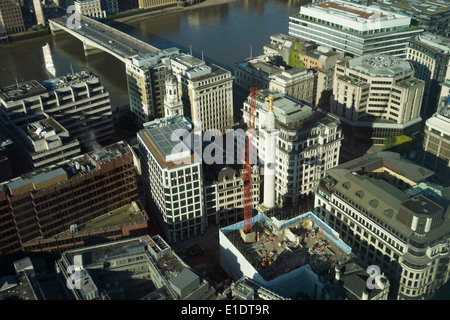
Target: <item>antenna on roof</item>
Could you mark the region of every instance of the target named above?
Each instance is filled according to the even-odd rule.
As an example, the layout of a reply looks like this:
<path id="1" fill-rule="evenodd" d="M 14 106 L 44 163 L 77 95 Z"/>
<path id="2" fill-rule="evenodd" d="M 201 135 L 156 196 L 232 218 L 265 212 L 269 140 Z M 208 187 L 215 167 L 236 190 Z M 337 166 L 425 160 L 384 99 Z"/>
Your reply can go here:
<path id="1" fill-rule="evenodd" d="M 15 78 L 16 82 L 17 89 L 19 89 L 19 85 L 18 82 L 17 77 Z"/>
<path id="2" fill-rule="evenodd" d="M 192 57 L 192 45 L 190 45 L 190 54 Z"/>
<path id="3" fill-rule="evenodd" d="M 204 57 L 203 50 L 202 51 L 202 61 L 204 61 Z"/>
<path id="4" fill-rule="evenodd" d="M 252 45 L 250 45 L 250 58 L 252 58 Z"/>
<path id="5" fill-rule="evenodd" d="M 71 63 L 70 67 L 72 72 L 72 77 L 74 74 L 73 68 Z"/>

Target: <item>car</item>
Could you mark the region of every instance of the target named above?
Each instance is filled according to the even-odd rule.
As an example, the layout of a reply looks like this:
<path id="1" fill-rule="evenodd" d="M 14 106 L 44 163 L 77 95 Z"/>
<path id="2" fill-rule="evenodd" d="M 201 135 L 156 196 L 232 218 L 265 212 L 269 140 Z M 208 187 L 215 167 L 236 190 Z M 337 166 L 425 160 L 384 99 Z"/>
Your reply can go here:
<path id="1" fill-rule="evenodd" d="M 110 40 L 108 40 L 110 41 L 108 42 L 112 44 L 114 41 Z"/>

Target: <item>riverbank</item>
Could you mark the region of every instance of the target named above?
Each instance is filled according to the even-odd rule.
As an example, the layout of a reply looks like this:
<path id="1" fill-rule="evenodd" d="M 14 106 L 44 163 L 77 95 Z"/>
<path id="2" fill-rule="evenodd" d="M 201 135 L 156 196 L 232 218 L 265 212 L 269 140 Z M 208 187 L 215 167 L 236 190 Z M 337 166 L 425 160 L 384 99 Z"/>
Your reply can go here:
<path id="1" fill-rule="evenodd" d="M 127 24 L 126 23 L 139 21 L 148 19 L 150 17 L 160 16 L 186 11 L 217 5 L 234 2 L 239 0 L 206 0 L 202 2 L 191 6 L 184 7 L 180 7 L 176 6 L 171 7 L 135 15 L 115 19 L 109 22 L 110 24 L 114 24 L 114 22 Z"/>

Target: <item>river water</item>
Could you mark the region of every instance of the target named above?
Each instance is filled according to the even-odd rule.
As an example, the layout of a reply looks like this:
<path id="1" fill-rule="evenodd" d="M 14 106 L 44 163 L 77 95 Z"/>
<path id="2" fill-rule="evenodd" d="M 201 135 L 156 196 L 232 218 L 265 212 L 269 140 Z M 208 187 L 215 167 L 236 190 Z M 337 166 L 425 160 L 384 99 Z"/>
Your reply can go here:
<path id="1" fill-rule="evenodd" d="M 300 0 L 237 0 L 233 2 L 187 10 L 113 26 L 124 32 L 149 43 L 158 48 L 162 49 L 175 46 L 200 58 L 204 55 L 205 60 L 227 67 L 245 58 L 262 53 L 262 47 L 270 42 L 270 35 L 278 33 L 288 33 L 288 17 L 299 11 Z M 101 53 L 85 57 L 81 41 L 67 34 L 55 36 L 50 36 L 0 46 L 0 87 L 23 81 L 34 79 L 39 81 L 84 69 L 90 69 L 96 73 L 110 94 L 113 109 L 125 107 L 128 103 L 128 97 L 125 74 L 125 66 L 121 61 L 106 53 Z M 54 67 L 54 72 L 46 67 L 46 57 Z M 45 55 L 43 49 L 48 43 L 49 53 Z"/>

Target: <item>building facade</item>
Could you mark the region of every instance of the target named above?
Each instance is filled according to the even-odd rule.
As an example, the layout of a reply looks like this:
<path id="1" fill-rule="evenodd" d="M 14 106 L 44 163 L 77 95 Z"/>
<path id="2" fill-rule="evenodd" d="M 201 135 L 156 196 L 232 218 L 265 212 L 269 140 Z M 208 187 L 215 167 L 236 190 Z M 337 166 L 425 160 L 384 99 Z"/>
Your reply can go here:
<path id="1" fill-rule="evenodd" d="M 223 226 L 238 222 L 243 220 L 244 208 L 244 197 L 242 172 L 242 168 L 235 167 L 229 165 L 221 167 L 219 171 L 210 172 L 213 170 L 210 166 L 207 172 L 205 169 L 204 190 L 204 198 L 206 221 L 207 225 L 214 224 Z M 256 210 L 260 200 L 260 185 L 261 181 L 259 167 L 256 166 L 252 173 L 252 189 L 253 195 L 252 199 L 253 209 Z"/>
<path id="2" fill-rule="evenodd" d="M 143 9 L 155 7 L 171 5 L 171 4 L 174 5 L 177 3 L 177 0 L 138 0 L 138 7 Z"/>
<path id="3" fill-rule="evenodd" d="M 278 131 L 275 165 L 275 200 L 277 205 L 288 208 L 299 203 L 301 197 L 313 193 L 316 185 L 326 170 L 338 164 L 342 137 L 340 122 L 336 117 L 295 100 L 279 93 L 261 90 L 256 100 L 256 118 L 255 129 L 259 130 L 265 122 L 268 111 L 268 96 L 273 95 L 273 108 L 276 120 L 275 127 Z M 255 144 L 259 164 L 265 162 L 265 141 L 257 134 Z M 243 119 L 247 123 L 250 98 L 244 103 L 243 112 Z M 238 150 L 243 150 L 242 140 L 238 140 Z"/>
<path id="4" fill-rule="evenodd" d="M 85 151 L 92 150 L 103 144 L 109 144 L 113 138 L 114 132 L 109 94 L 100 82 L 99 78 L 91 72 L 83 71 L 78 73 L 39 82 L 33 80 L 5 87 L 0 89 L 0 111 L 1 117 L 0 122 L 6 126 L 11 125 L 21 126 L 33 120 L 48 116 L 53 118 L 68 131 L 71 136 L 79 141 Z"/>
<path id="5" fill-rule="evenodd" d="M 70 226 L 74 224 L 82 224 L 94 218 L 137 200 L 137 187 L 132 154 L 128 147 L 121 142 L 41 170 L 30 173 L 1 184 L 0 197 L 0 214 L 2 218 L 0 226 L 2 233 L 0 240 L 0 250 L 2 254 L 15 253 L 22 251 L 26 245 L 35 242 L 40 247 L 39 241 L 69 230 Z M 50 246 L 55 245 L 50 241 Z"/>
<path id="6" fill-rule="evenodd" d="M 424 153 L 422 163 L 426 167 L 440 174 L 436 176 L 446 182 L 450 177 L 450 99 L 448 95 L 446 98 L 442 98 L 439 104 L 437 112 L 431 117 L 426 120 L 424 134 L 423 149 Z"/>
<path id="7" fill-rule="evenodd" d="M 165 81 L 170 67 L 170 55 L 179 54 L 179 49 L 171 48 L 152 53 L 131 58 L 126 63 L 127 84 L 129 97 L 130 109 L 135 115 L 140 122 L 144 123 L 164 116 Z"/>
<path id="8" fill-rule="evenodd" d="M 26 162 L 25 167 L 32 171 L 46 167 L 80 155 L 81 149 L 79 141 L 70 134 L 67 129 L 63 127 L 52 117 L 48 117 L 37 121 L 27 123 L 19 127 L 14 125 L 10 126 L 11 133 L 21 150 L 23 155 L 23 162 Z"/>
<path id="9" fill-rule="evenodd" d="M 189 119 L 183 115 L 157 119 L 144 124 L 144 129 L 137 133 L 144 191 L 149 205 L 156 217 L 156 221 L 170 243 L 184 240 L 204 232 L 205 222 L 203 199 L 203 183 L 202 160 L 194 149 L 194 137 L 200 133 Z"/>
<path id="10" fill-rule="evenodd" d="M 415 134 L 421 121 L 420 113 L 422 102 L 424 86 L 424 81 L 414 77 L 414 69 L 409 61 L 394 56 L 370 54 L 340 62 L 336 66 L 333 87 L 333 92 L 330 111 L 341 119 L 350 129 L 352 137 L 365 139 L 374 144 L 383 144 L 385 138 L 390 136 L 411 135 Z"/>
<path id="11" fill-rule="evenodd" d="M 371 53 L 379 53 L 402 57 L 406 57 L 406 50 L 410 37 L 424 30 L 420 28 L 411 27 L 411 18 L 407 16 L 382 10 L 378 7 L 362 5 L 357 3 L 338 0 L 321 1 L 301 6 L 299 13 L 289 17 L 289 35 L 329 47 L 343 54 L 356 57 Z"/>
<path id="12" fill-rule="evenodd" d="M 435 113 L 441 88 L 440 84 L 444 83 L 450 73 L 450 38 L 435 35 L 427 32 L 416 36 L 412 38 L 409 44 L 407 52 L 407 59 L 411 61 L 415 69 L 415 77 L 425 81 L 424 96 L 422 106 L 422 115 L 426 118 Z"/>
<path id="13" fill-rule="evenodd" d="M 340 59 L 340 54 L 334 51 L 329 47 L 315 45 L 302 39 L 281 34 L 271 36 L 271 43 L 263 48 L 266 54 L 280 55 L 285 63 L 291 67 L 303 67 L 309 70 L 312 70 L 315 76 L 314 82 L 313 105 L 329 111 L 329 98 L 332 92 L 333 86 L 334 67 Z"/>
<path id="14" fill-rule="evenodd" d="M 0 25 L 3 27 L 7 34 L 12 34 L 24 32 L 26 31 L 22 14 L 21 7 L 19 0 L 14 0 L 8 1 L 4 0 L 0 2 Z"/>
<path id="15" fill-rule="evenodd" d="M 317 188 L 315 198 L 315 214 L 339 233 L 339 238 L 352 248 L 352 252 L 356 255 L 363 265 L 373 268 L 378 275 L 383 273 L 390 281 L 390 299 L 409 299 L 413 300 L 430 298 L 447 280 L 449 272 L 449 197 L 442 185 L 437 185 L 429 181 L 435 173 L 402 157 L 398 153 L 386 152 L 378 152 L 347 162 L 327 171 Z"/>
<path id="16" fill-rule="evenodd" d="M 217 130 L 224 134 L 227 129 L 231 129 L 234 123 L 233 96 L 233 84 L 234 78 L 231 72 L 218 66 L 206 62 L 191 55 L 182 53 L 171 57 L 171 67 L 173 72 L 177 77 L 181 87 L 181 95 L 185 110 L 183 114 L 192 119 L 194 124 L 200 128 L 204 132 L 208 130 Z"/>

